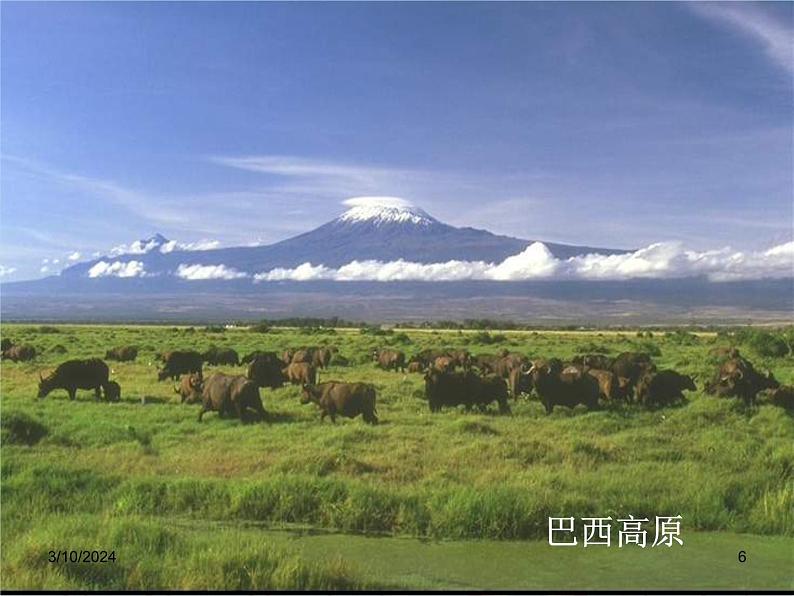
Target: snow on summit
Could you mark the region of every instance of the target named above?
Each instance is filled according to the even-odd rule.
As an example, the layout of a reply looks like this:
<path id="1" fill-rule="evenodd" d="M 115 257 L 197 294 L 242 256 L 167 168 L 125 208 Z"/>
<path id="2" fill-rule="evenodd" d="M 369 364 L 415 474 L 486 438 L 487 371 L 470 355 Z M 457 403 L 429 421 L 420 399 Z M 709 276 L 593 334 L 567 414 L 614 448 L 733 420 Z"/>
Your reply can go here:
<path id="1" fill-rule="evenodd" d="M 408 223 L 420 225 L 429 225 L 437 221 L 425 211 L 398 197 L 377 196 L 379 197 L 354 197 L 346 200 L 342 203 L 350 208 L 337 219 L 347 222 L 371 222 L 377 225 L 385 223 Z"/>

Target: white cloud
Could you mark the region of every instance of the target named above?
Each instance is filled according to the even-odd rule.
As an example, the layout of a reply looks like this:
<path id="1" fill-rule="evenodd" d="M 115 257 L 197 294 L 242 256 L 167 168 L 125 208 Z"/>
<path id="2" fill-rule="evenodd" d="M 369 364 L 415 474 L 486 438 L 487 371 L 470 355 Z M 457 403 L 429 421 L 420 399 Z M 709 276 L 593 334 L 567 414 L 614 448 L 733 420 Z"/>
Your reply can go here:
<path id="1" fill-rule="evenodd" d="M 14 267 L 10 267 L 2 265 L 0 265 L 0 278 L 3 277 L 13 274 L 17 269 Z"/>
<path id="2" fill-rule="evenodd" d="M 691 2 L 685 4 L 701 16 L 711 20 L 725 23 L 762 45 L 768 57 L 790 73 L 794 75 L 794 30 L 783 22 L 775 19 L 764 9 L 757 5 L 737 2 Z"/>
<path id="3" fill-rule="evenodd" d="M 160 252 L 165 254 L 177 251 L 195 251 L 212 250 L 218 248 L 220 245 L 220 241 L 216 240 L 209 240 L 205 239 L 192 243 L 182 243 L 172 240 L 165 243 L 160 246 Z"/>
<path id="4" fill-rule="evenodd" d="M 109 256 L 118 256 L 126 254 L 135 254 L 139 255 L 147 253 L 162 245 L 157 239 L 152 238 L 147 241 L 137 240 L 129 244 L 124 244 L 118 245 L 112 248 L 109 253 Z"/>
<path id="5" fill-rule="evenodd" d="M 70 261 L 78 261 L 81 257 L 81 253 L 76 251 L 68 255 L 67 259 Z"/>
<path id="6" fill-rule="evenodd" d="M 447 281 L 480 280 L 514 281 L 540 279 L 619 280 L 637 278 L 658 278 L 667 279 L 697 276 L 704 276 L 713 281 L 794 277 L 794 241 L 760 252 L 746 252 L 734 251 L 729 248 L 700 252 L 685 250 L 679 243 L 657 243 L 631 253 L 615 255 L 591 254 L 557 260 L 543 243 L 533 243 L 520 253 L 509 257 L 497 264 L 478 261 L 450 261 L 443 263 L 424 264 L 401 260 L 386 262 L 373 260 L 353 261 L 337 269 L 305 263 L 295 268 L 279 268 L 253 276 L 255 281 L 299 281 L 322 280 L 347 281 Z"/>
<path id="7" fill-rule="evenodd" d="M 111 263 L 104 261 L 100 261 L 90 268 L 88 274 L 89 278 L 108 277 L 118 277 L 122 278 L 137 277 L 142 277 L 146 275 L 144 265 L 141 261 L 132 260 L 127 262 L 115 261 Z"/>
<path id="8" fill-rule="evenodd" d="M 204 265 L 196 264 L 194 265 L 180 264 L 177 269 L 176 275 L 182 279 L 191 280 L 230 280 L 248 277 L 248 274 L 226 266 L 222 264 L 220 265 Z"/>
<path id="9" fill-rule="evenodd" d="M 43 265 L 40 269 L 40 273 L 45 273 L 49 272 L 49 268 L 47 265 Z"/>

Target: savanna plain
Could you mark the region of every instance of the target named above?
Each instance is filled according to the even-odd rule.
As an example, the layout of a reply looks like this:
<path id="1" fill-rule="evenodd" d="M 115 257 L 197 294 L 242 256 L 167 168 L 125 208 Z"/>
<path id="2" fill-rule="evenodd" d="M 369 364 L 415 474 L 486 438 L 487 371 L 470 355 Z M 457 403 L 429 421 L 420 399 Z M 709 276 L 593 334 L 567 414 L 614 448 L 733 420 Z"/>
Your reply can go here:
<path id="1" fill-rule="evenodd" d="M 707 395 L 702 388 L 717 367 L 711 349 L 734 345 L 759 369 L 770 369 L 781 384 L 794 384 L 791 329 L 719 331 L 474 331 L 437 329 L 109 326 L 2 324 L 2 337 L 35 347 L 37 358 L 27 362 L 2 361 L 0 400 L 2 475 L 2 589 L 169 589 L 313 589 L 317 590 L 440 589 L 794 589 L 794 420 L 791 412 L 759 398 L 755 404 Z M 584 353 L 649 352 L 658 366 L 694 376 L 698 388 L 679 406 L 650 409 L 631 403 L 604 405 L 598 409 L 556 407 L 549 416 L 534 395 L 510 399 L 511 415 L 451 408 L 432 414 L 425 399 L 423 375 L 380 370 L 372 363 L 372 350 L 388 346 L 412 354 L 428 348 L 464 348 L 475 354 L 508 351 L 567 360 Z M 209 413 L 198 423 L 199 405 L 182 405 L 171 381 L 158 382 L 156 354 L 169 349 L 207 349 L 212 345 L 247 352 L 305 346 L 334 346 L 339 349 L 319 380 L 364 381 L 376 385 L 379 425 L 368 425 L 360 418 L 321 421 L 315 405 L 300 403 L 300 386 L 260 390 L 268 420 L 250 424 Z M 548 517 L 628 517 L 681 516 L 683 546 L 559 548 L 547 545 Z M 123 393 L 119 403 L 96 402 L 92 391 L 79 391 L 73 402 L 62 389 L 37 400 L 38 378 L 69 358 L 103 357 L 110 347 L 137 345 L 135 362 L 107 362 Z M 49 550 L 114 550 L 115 562 L 50 563 Z M 245 375 L 244 366 L 205 367 L 205 377 L 215 371 Z"/>

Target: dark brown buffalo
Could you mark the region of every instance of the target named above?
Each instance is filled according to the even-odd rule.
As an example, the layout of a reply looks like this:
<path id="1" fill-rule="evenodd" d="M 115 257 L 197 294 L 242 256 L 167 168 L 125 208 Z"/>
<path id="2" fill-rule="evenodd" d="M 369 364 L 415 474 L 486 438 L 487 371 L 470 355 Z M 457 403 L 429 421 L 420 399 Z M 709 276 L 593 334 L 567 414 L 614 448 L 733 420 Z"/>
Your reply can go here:
<path id="1" fill-rule="evenodd" d="M 405 355 L 403 352 L 391 349 L 385 349 L 381 350 L 375 350 L 373 353 L 373 360 L 378 366 L 384 370 L 405 371 Z"/>
<path id="2" fill-rule="evenodd" d="M 238 354 L 234 349 L 228 348 L 221 348 L 214 346 L 212 346 L 205 351 L 202 355 L 203 360 L 209 365 L 215 366 L 220 365 L 231 365 L 235 366 L 239 365 L 239 358 Z"/>
<path id="3" fill-rule="evenodd" d="M 422 373 L 425 369 L 424 365 L 418 361 L 412 361 L 408 363 L 407 370 L 408 373 Z"/>
<path id="4" fill-rule="evenodd" d="M 447 355 L 453 359 L 455 365 L 465 370 L 471 369 L 472 363 L 472 356 L 469 351 L 464 349 L 458 350 L 452 350 L 448 351 Z"/>
<path id="5" fill-rule="evenodd" d="M 33 346 L 25 345 L 20 345 L 13 345 L 6 350 L 2 352 L 3 359 L 7 359 L 15 362 L 28 361 L 34 359 L 36 356 L 36 351 Z"/>
<path id="6" fill-rule="evenodd" d="M 201 398 L 203 387 L 203 379 L 201 375 L 197 373 L 191 373 L 193 374 L 183 376 L 179 385 L 174 388 L 175 392 L 181 396 L 181 403 L 195 403 L 201 400 Z"/>
<path id="7" fill-rule="evenodd" d="M 439 412 L 444 406 L 453 407 L 463 404 L 469 411 L 473 406 L 483 411 L 495 400 L 498 404 L 500 413 L 509 414 L 510 410 L 508 403 L 508 390 L 505 380 L 495 375 L 486 375 L 482 377 L 471 371 L 453 372 L 444 373 L 431 369 L 425 375 L 425 393 L 431 412 Z"/>
<path id="8" fill-rule="evenodd" d="M 304 362 L 299 362 L 295 363 L 292 363 L 283 369 L 282 372 L 287 379 L 292 384 L 296 384 L 300 385 L 309 384 L 314 385 L 317 381 L 317 368 L 312 364 Z"/>
<path id="9" fill-rule="evenodd" d="M 105 360 L 114 360 L 123 362 L 128 361 L 133 361 L 137 358 L 138 350 L 136 346 L 123 346 L 110 349 L 106 353 Z"/>
<path id="10" fill-rule="evenodd" d="M 215 373 L 205 380 L 202 392 L 202 408 L 197 419 L 201 421 L 204 413 L 208 411 L 217 411 L 220 417 L 231 414 L 243 422 L 247 421 L 248 411 L 252 409 L 260 420 L 264 420 L 266 416 L 257 385 L 242 375 L 228 375 L 221 373 Z"/>
<path id="11" fill-rule="evenodd" d="M 444 350 L 434 349 L 426 349 L 421 351 L 411 358 L 410 362 L 418 362 L 422 364 L 423 368 L 427 368 L 431 367 L 436 358 L 447 355 L 447 354 Z"/>
<path id="12" fill-rule="evenodd" d="M 645 373 L 655 371 L 656 367 L 653 363 L 651 357 L 645 353 L 624 352 L 618 355 L 613 362 L 611 369 L 618 377 L 622 377 L 628 379 L 628 383 L 627 394 L 629 398 L 634 396 L 636 384 Z"/>
<path id="13" fill-rule="evenodd" d="M 514 400 L 517 400 L 519 395 L 523 394 L 530 395 L 533 388 L 532 377 L 525 368 L 526 367 L 520 366 L 512 369 L 509 374 L 508 381 L 508 386 L 510 394 L 512 395 Z"/>
<path id="14" fill-rule="evenodd" d="M 76 389 L 93 389 L 95 393 L 95 399 L 100 400 L 102 391 L 104 389 L 106 400 L 108 396 L 106 388 L 109 380 L 109 369 L 106 363 L 99 359 L 94 358 L 82 360 L 70 360 L 61 364 L 47 377 L 40 376 L 38 398 L 44 398 L 52 391 L 56 389 L 64 389 L 68 392 L 70 400 L 75 400 Z"/>
<path id="15" fill-rule="evenodd" d="M 495 363 L 502 357 L 492 354 L 479 354 L 471 357 L 471 365 L 482 373 L 492 373 L 494 369 Z"/>
<path id="16" fill-rule="evenodd" d="M 548 414 L 552 412 L 555 405 L 571 407 L 580 404 L 584 404 L 590 409 L 597 409 L 600 390 L 599 385 L 595 378 L 587 374 L 583 374 L 579 369 L 571 368 L 561 371 L 558 361 L 543 362 L 537 361 L 530 369 L 534 387 Z"/>
<path id="17" fill-rule="evenodd" d="M 258 387 L 275 389 L 281 387 L 287 380 L 282 371 L 284 364 L 282 360 L 273 352 L 266 352 L 255 357 L 253 361 L 249 364 L 247 371 L 247 377 L 255 383 Z"/>
<path id="18" fill-rule="evenodd" d="M 376 407 L 376 391 L 373 385 L 364 383 L 346 383 L 333 381 L 314 385 L 304 385 L 301 402 L 305 404 L 311 402 L 315 403 L 321 410 L 321 422 L 328 415 L 334 423 L 337 415 L 349 418 L 354 418 L 360 414 L 367 423 L 374 424 L 378 422 Z"/>
<path id="19" fill-rule="evenodd" d="M 761 373 L 757 371 L 749 360 L 741 357 L 728 359 L 720 365 L 712 380 L 706 384 L 706 392 L 721 397 L 738 397 L 744 400 L 746 404 L 753 404 L 757 394 L 766 389 L 778 389 L 779 384 L 771 372 Z"/>
<path id="20" fill-rule="evenodd" d="M 271 352 L 259 350 L 255 350 L 247 354 L 240 360 L 240 364 L 250 364 L 255 359 L 260 356 L 267 355 L 274 355 L 275 357 L 275 352 Z"/>
<path id="21" fill-rule="evenodd" d="M 121 387 L 117 382 L 113 381 L 108 381 L 104 388 L 105 397 L 107 401 L 111 402 L 115 402 L 120 401 L 121 397 Z"/>
<path id="22" fill-rule="evenodd" d="M 608 402 L 614 402 L 620 400 L 625 400 L 624 390 L 621 386 L 618 376 L 610 370 L 606 370 L 593 368 L 586 369 L 586 373 L 595 378 L 599 384 L 600 398 Z"/>
<path id="23" fill-rule="evenodd" d="M 158 380 L 162 381 L 168 378 L 175 380 L 183 374 L 194 373 L 202 374 L 203 358 L 201 354 L 195 351 L 170 351 L 163 354 L 162 358 L 164 363 L 163 368 L 158 374 Z"/>
<path id="24" fill-rule="evenodd" d="M 770 404 L 783 408 L 789 411 L 794 411 L 794 386 L 788 385 L 784 385 L 770 391 L 768 399 Z"/>
<path id="25" fill-rule="evenodd" d="M 636 393 L 637 401 L 647 407 L 660 407 L 673 405 L 684 401 L 683 390 L 693 391 L 697 389 L 693 379 L 689 376 L 678 373 L 672 370 L 663 370 L 656 372 L 648 372 L 639 379 L 636 386 Z"/>
<path id="26" fill-rule="evenodd" d="M 576 356 L 572 359 L 572 363 L 576 365 L 581 365 L 587 368 L 591 368 L 601 370 L 610 370 L 613 363 L 612 359 L 607 356 L 600 354 L 585 354 Z"/>

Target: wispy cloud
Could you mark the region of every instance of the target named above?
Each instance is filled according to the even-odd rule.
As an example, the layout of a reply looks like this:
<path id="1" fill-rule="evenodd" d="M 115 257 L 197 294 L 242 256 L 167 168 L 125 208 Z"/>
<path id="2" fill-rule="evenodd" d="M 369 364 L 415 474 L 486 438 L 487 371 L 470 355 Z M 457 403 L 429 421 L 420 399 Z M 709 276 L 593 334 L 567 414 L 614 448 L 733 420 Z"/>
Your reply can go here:
<path id="1" fill-rule="evenodd" d="M 763 6 L 741 2 L 689 2 L 685 5 L 690 7 L 694 12 L 712 21 L 726 24 L 760 44 L 769 58 L 792 75 L 794 75 L 794 29 L 790 24 L 774 18 Z"/>
<path id="2" fill-rule="evenodd" d="M 10 267 L 3 265 L 0 264 L 0 278 L 5 277 L 9 275 L 11 275 L 16 271 L 16 267 Z"/>

